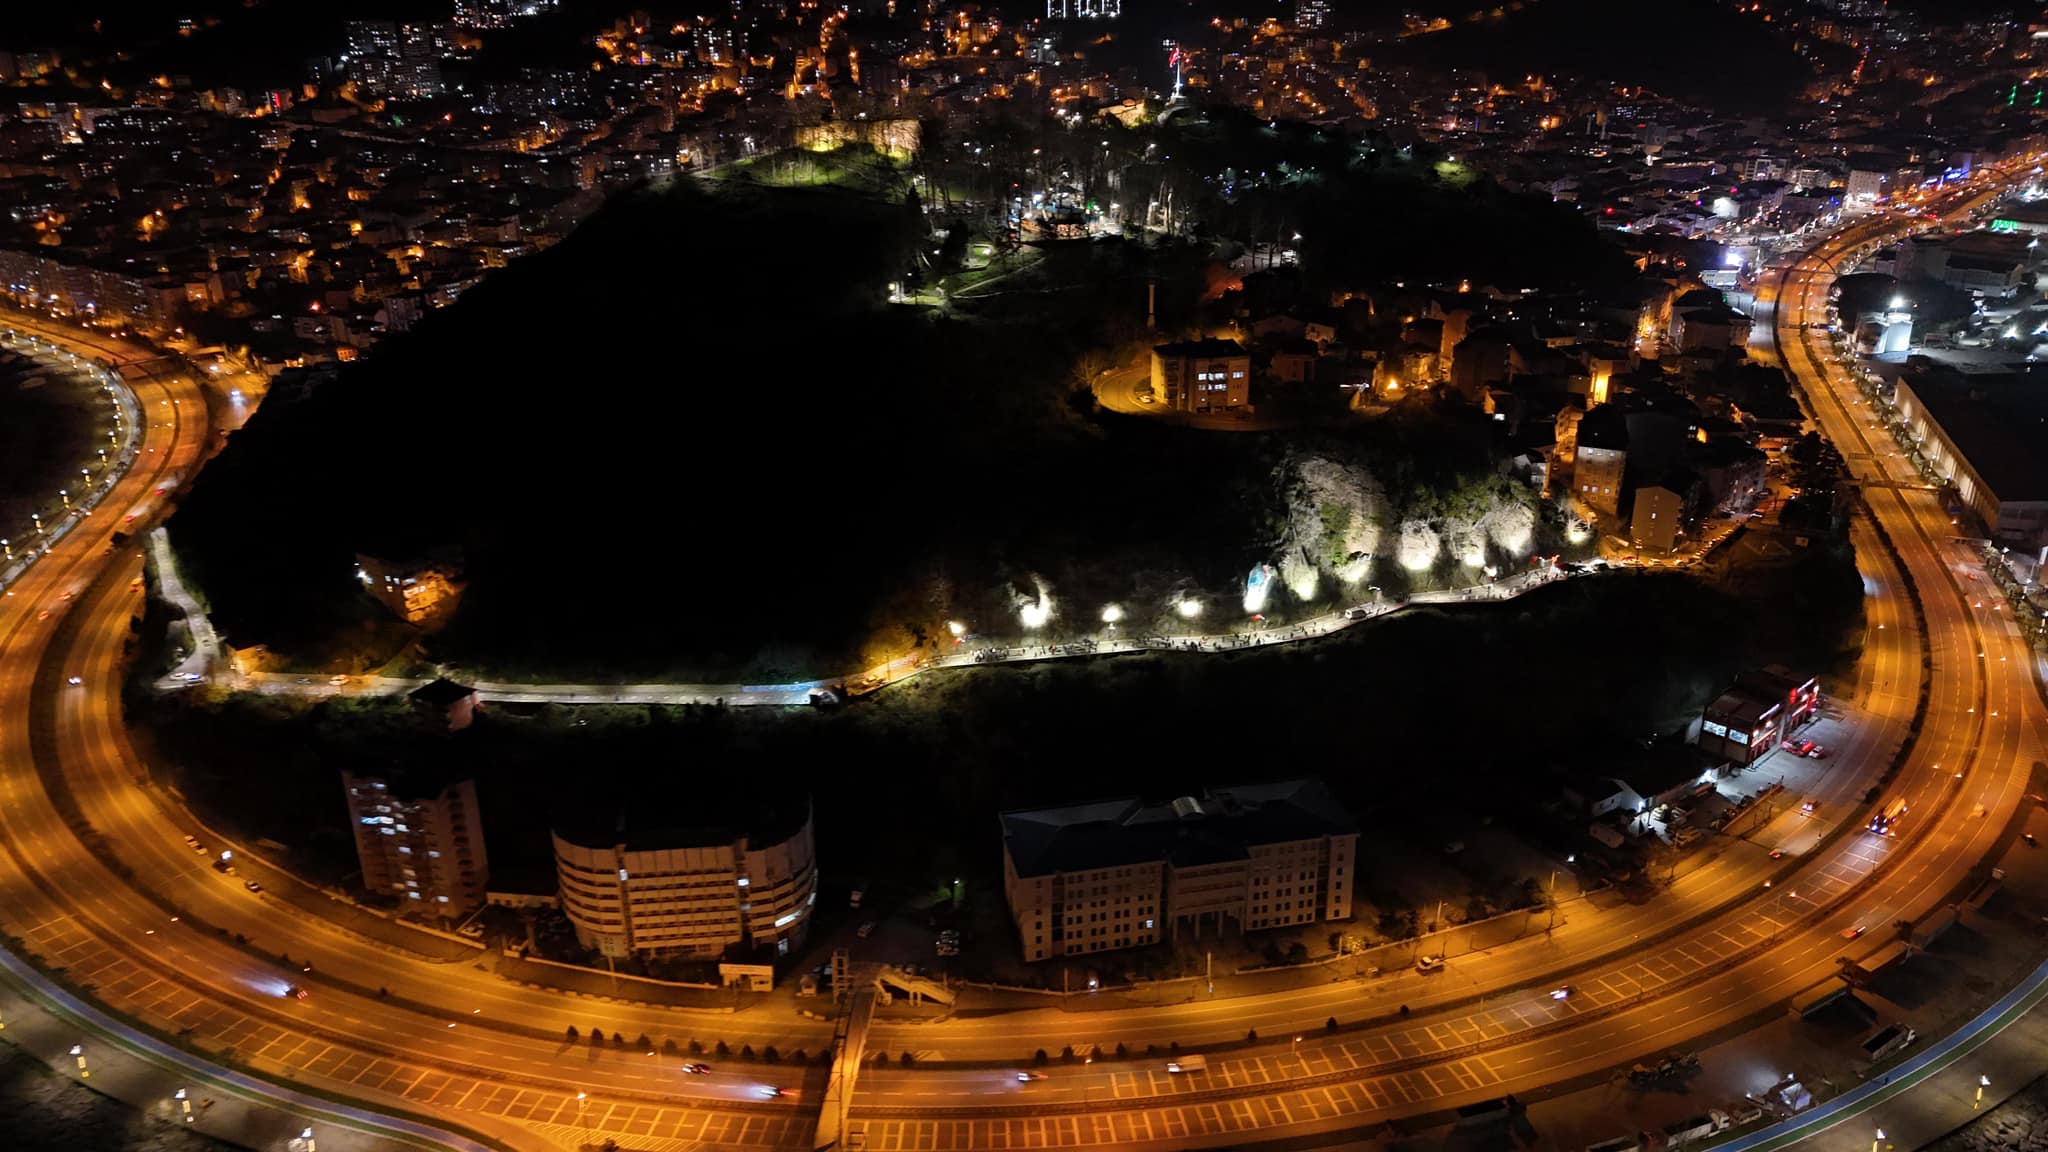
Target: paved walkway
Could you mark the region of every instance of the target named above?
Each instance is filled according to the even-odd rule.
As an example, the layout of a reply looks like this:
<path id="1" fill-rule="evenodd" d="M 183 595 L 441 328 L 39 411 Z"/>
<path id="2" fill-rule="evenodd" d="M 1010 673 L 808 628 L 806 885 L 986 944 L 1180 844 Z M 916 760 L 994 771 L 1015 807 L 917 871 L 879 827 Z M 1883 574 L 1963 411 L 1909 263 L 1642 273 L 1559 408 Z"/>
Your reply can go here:
<path id="1" fill-rule="evenodd" d="M 33 539 L 17 538 L 11 542 L 11 558 L 0 559 L 0 590 L 10 586 L 42 552 L 64 536 L 95 508 L 135 459 L 141 426 L 132 392 L 123 383 L 120 373 L 93 365 L 36 336 L 9 332 L 0 335 L 0 347 L 31 357 L 53 371 L 86 376 L 112 393 L 116 407 L 119 451 L 94 486 L 80 493 L 76 502 L 59 509 L 44 509 L 52 515 Z"/>
<path id="2" fill-rule="evenodd" d="M 1489 584 L 1453 590 L 1417 593 L 1404 603 L 1376 603 L 1337 611 L 1283 627 L 1231 633 L 1123 638 L 1112 635 L 1050 643 L 984 647 L 932 657 L 906 656 L 858 674 L 776 684 L 668 684 L 526 683 L 482 680 L 470 682 L 485 701 L 520 703 L 754 706 L 799 706 L 816 703 L 823 693 L 864 695 L 931 670 L 1157 651 L 1230 653 L 1319 638 L 1408 607 L 1507 600 L 1565 577 L 1558 568 L 1547 566 Z M 426 684 L 424 679 L 379 676 L 333 677 L 287 673 L 240 673 L 221 658 L 216 637 L 198 602 L 177 578 L 166 541 L 154 540 L 165 597 L 186 614 L 195 643 L 192 655 L 158 681 L 159 689 L 172 690 L 205 681 L 243 692 L 310 697 L 400 695 Z"/>

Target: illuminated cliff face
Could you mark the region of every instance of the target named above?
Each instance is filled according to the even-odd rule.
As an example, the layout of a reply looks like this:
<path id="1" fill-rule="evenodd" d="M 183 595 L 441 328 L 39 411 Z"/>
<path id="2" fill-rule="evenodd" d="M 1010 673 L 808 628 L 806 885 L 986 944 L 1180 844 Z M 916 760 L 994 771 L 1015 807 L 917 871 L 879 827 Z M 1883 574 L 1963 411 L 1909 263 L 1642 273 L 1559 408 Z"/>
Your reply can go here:
<path id="1" fill-rule="evenodd" d="M 919 122 L 912 119 L 838 121 L 836 120 L 796 128 L 796 144 L 805 150 L 827 152 L 852 144 L 865 144 L 895 160 L 907 160 L 917 155 L 921 145 Z"/>

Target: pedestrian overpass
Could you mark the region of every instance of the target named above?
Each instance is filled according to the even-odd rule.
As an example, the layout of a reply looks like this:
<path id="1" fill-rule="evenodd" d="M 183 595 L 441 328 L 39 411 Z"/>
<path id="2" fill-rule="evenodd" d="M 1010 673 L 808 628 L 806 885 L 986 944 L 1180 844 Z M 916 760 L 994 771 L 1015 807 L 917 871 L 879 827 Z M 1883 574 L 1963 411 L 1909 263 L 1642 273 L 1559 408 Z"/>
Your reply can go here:
<path id="1" fill-rule="evenodd" d="M 834 955 L 834 989 L 844 989 L 849 1000 L 835 1027 L 833 1060 L 814 1140 L 814 1152 L 860 1147 L 857 1143 L 847 1143 L 846 1126 L 858 1075 L 865 1055 L 866 1036 L 882 993 L 890 988 L 907 996 L 914 1002 L 931 1001 L 952 1007 L 959 993 L 941 982 L 888 965 L 864 965 L 856 971 L 847 962 L 844 951 Z"/>

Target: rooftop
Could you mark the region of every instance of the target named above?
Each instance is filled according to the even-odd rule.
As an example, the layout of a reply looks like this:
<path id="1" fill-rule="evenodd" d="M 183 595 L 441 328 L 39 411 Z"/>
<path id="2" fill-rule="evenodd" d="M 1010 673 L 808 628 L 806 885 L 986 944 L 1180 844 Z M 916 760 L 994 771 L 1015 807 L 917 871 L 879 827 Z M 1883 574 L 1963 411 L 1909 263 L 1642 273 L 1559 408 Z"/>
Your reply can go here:
<path id="1" fill-rule="evenodd" d="M 1035 876 L 1164 861 L 1182 867 L 1245 858 L 1250 847 L 1354 833 L 1357 827 L 1319 779 L 1304 778 L 1276 783 L 1212 788 L 1199 797 L 1184 796 L 1165 803 L 1147 804 L 1135 797 L 1057 807 L 1001 813 L 1006 850 L 1020 876 Z"/>
<path id="2" fill-rule="evenodd" d="M 2027 370 L 1965 373 L 1930 365 L 1911 365 L 1901 380 L 2000 502 L 2048 500 L 2048 459 L 2039 451 L 2043 435 L 2048 433 L 2048 381 Z"/>
<path id="3" fill-rule="evenodd" d="M 1216 339 L 1197 340 L 1176 342 L 1154 346 L 1155 353 L 1168 357 L 1225 357 L 1246 355 L 1245 349 L 1234 340 Z"/>

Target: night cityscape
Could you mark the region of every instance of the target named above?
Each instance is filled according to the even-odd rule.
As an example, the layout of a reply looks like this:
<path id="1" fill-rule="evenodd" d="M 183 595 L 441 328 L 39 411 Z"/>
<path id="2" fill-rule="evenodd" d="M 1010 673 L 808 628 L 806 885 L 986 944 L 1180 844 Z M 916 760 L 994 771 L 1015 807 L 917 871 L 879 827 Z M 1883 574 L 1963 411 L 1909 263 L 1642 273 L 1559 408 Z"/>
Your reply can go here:
<path id="1" fill-rule="evenodd" d="M 2048 9 L 1996 0 L 676 0 L 89 0 L 0 12 L 0 1148 L 22 1152 L 613 1152 L 1045 1149 L 1471 1152 L 2048 1152 L 2048 284 Z"/>

